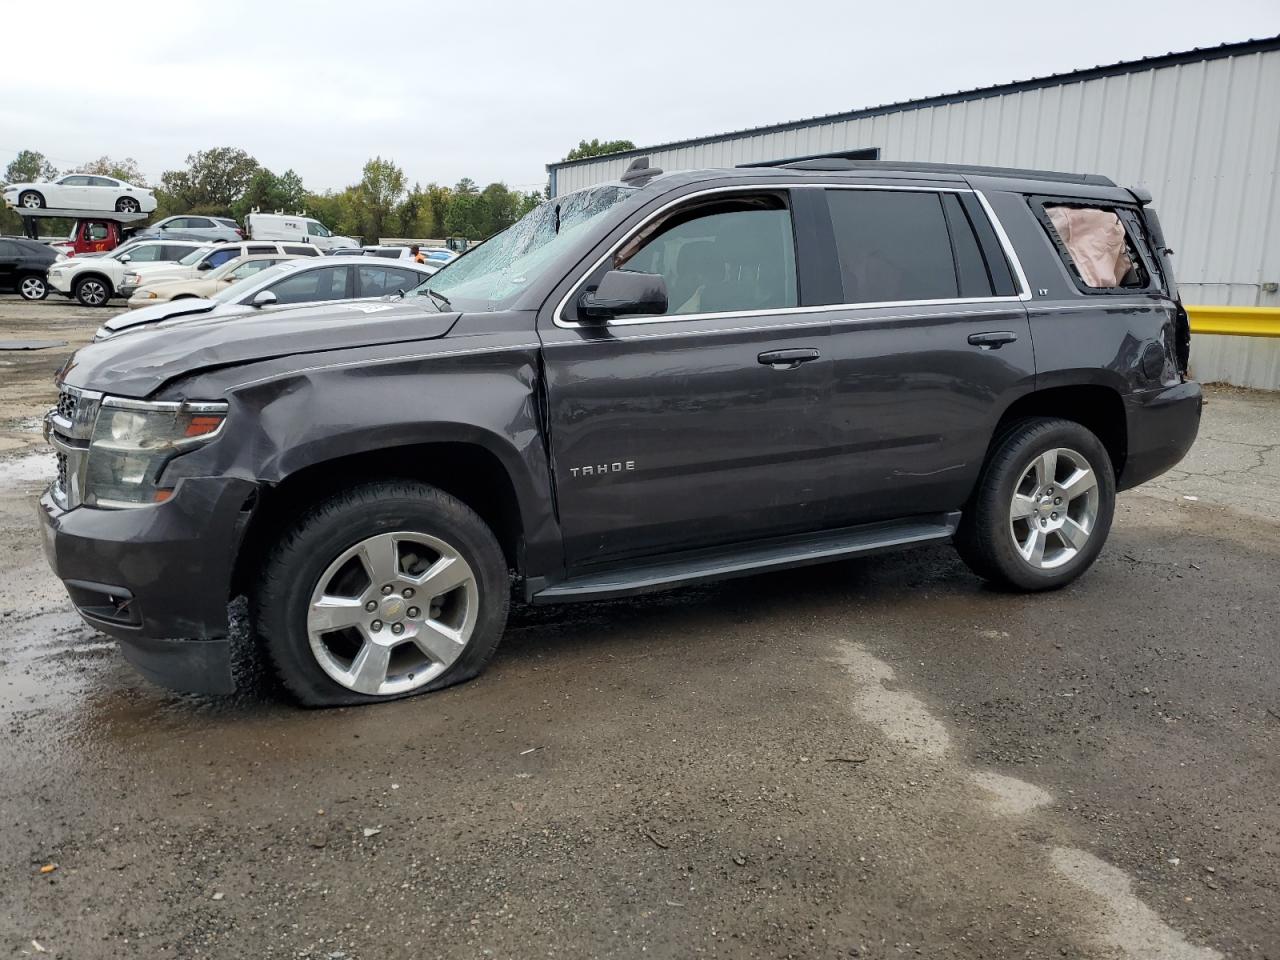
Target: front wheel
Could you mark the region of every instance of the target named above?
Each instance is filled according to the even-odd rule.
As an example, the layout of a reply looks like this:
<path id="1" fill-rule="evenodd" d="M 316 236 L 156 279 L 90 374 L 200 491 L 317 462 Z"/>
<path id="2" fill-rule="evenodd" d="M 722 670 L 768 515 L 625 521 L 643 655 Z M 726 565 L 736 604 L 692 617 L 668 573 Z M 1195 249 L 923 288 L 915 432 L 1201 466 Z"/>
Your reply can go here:
<path id="1" fill-rule="evenodd" d="M 493 657 L 505 626 L 510 588 L 503 552 L 486 524 L 462 502 L 432 486 L 408 481 L 364 483 L 314 506 L 284 534 L 267 558 L 253 604 L 254 622 L 283 685 L 305 706 L 329 706 L 367 703 L 396 699 L 442 688 L 474 677 Z"/>
<path id="2" fill-rule="evenodd" d="M 22 298 L 31 301 L 36 301 L 46 299 L 48 292 L 48 286 L 43 278 L 36 276 L 25 276 L 19 281 L 18 292 Z"/>
<path id="3" fill-rule="evenodd" d="M 111 295 L 110 289 L 105 281 L 96 277 L 86 277 L 76 283 L 74 289 L 74 296 L 81 305 L 88 307 L 100 307 L 106 305 Z"/>
<path id="4" fill-rule="evenodd" d="M 23 208 L 32 210 L 44 208 L 46 204 L 43 195 L 36 191 L 23 191 L 19 198 L 19 206 Z"/>
<path id="5" fill-rule="evenodd" d="M 1030 591 L 1053 589 L 1068 584 L 1090 567 L 1104 545 L 1113 518 L 1116 492 L 1112 463 L 1106 449 L 1098 437 L 1079 423 L 1062 419 L 1033 418 L 1013 424 L 997 441 L 983 470 L 976 492 L 956 534 L 956 546 L 963 559 L 979 576 L 1003 586 Z"/>

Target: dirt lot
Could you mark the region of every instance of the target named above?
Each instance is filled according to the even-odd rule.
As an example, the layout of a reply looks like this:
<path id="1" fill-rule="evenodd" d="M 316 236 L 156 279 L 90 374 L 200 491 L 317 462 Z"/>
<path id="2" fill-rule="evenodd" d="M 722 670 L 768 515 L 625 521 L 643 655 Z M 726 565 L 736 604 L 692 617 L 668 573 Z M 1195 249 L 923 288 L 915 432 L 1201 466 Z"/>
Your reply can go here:
<path id="1" fill-rule="evenodd" d="M 136 678 L 109 643 L 81 625 L 40 555 L 31 504 L 50 471 L 34 418 L 49 405 L 62 349 L 0 356 L 0 685 L 0 954 L 81 958 L 748 957 L 1280 958 L 1280 399 L 1213 390 L 1199 444 L 1178 472 L 1122 496 L 1110 544 L 1092 573 L 1060 594 L 1027 598 L 987 590 L 943 547 L 615 603 L 520 611 L 492 669 L 476 682 L 426 698 L 359 710 L 303 712 L 262 691 L 227 701 L 175 697 Z M 0 299 L 0 336 L 85 340 L 107 313 Z"/>

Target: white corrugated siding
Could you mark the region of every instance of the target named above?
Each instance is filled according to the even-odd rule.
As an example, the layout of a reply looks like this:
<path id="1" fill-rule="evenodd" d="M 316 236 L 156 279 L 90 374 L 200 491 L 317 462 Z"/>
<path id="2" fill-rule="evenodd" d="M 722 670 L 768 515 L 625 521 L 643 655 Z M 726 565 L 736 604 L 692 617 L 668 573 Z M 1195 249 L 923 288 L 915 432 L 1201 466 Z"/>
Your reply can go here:
<path id="1" fill-rule="evenodd" d="M 652 164 L 667 170 L 714 167 L 878 146 L 884 159 L 969 163 L 1103 173 L 1121 184 L 1149 187 L 1172 247 L 1184 299 L 1189 303 L 1280 306 L 1280 295 L 1262 292 L 1262 284 L 1280 279 L 1280 51 L 1268 51 L 1155 69 L 960 102 L 769 133 L 729 136 L 709 143 L 649 151 Z M 1201 380 L 1280 390 L 1280 340 L 1198 336 L 1193 347 L 1194 374 Z M 619 178 L 631 158 L 607 159 L 555 168 L 557 194 Z"/>

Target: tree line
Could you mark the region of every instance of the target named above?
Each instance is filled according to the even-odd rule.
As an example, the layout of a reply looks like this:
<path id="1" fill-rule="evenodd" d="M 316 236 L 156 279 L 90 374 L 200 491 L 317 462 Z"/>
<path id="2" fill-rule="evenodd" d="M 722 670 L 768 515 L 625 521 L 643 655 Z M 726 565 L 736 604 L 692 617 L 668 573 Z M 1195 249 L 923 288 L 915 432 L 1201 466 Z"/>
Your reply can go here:
<path id="1" fill-rule="evenodd" d="M 510 225 L 539 203 L 545 194 L 515 191 L 498 181 L 481 188 L 465 176 L 454 185 L 409 183 L 402 169 L 390 159 L 374 156 L 363 165 L 359 182 L 339 190 L 311 191 L 292 168 L 276 174 L 239 147 L 218 147 L 189 154 L 183 168 L 165 171 L 153 187 L 157 200 L 156 220 L 175 214 L 230 216 L 241 222 L 251 210 L 302 212 L 319 220 L 336 233 L 360 238 L 366 243 L 375 243 L 379 237 L 438 238 L 457 235 L 472 240 L 484 239 Z M 61 172 L 39 151 L 24 150 L 5 168 L 4 183 L 48 180 L 69 172 L 109 176 L 147 187 L 147 179 L 133 158 L 117 159 L 105 156 Z M 572 160 L 635 148 L 628 140 L 603 141 L 582 141 L 565 158 Z M 11 209 L 0 210 L 0 233 L 15 234 L 21 231 L 20 219 Z M 46 232 L 59 232 L 52 225 Z"/>

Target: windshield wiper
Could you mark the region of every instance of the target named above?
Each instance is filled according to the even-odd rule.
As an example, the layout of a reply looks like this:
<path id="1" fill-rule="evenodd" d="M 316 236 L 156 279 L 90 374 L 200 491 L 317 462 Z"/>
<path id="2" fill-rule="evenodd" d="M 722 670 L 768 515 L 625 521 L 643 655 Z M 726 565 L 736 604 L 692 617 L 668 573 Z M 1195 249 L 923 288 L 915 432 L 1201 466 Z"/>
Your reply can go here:
<path id="1" fill-rule="evenodd" d="M 446 296 L 429 288 L 424 288 L 424 292 L 433 298 L 437 302 L 443 305 L 445 309 L 451 308 L 451 302 Z"/>

